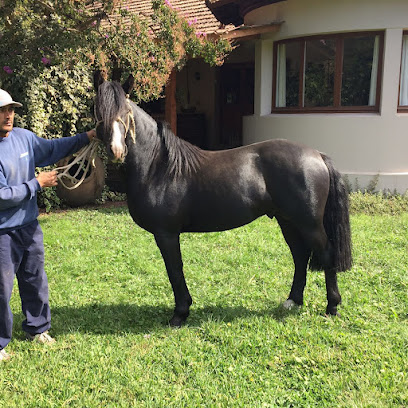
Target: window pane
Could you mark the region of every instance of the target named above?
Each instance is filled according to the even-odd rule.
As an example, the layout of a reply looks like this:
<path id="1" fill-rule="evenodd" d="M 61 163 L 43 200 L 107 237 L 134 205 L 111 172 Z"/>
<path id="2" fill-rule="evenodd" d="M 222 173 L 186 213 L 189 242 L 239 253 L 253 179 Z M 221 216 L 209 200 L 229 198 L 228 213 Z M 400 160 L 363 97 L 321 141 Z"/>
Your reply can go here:
<path id="1" fill-rule="evenodd" d="M 305 76 L 304 107 L 320 107 L 333 106 L 335 67 L 335 40 L 330 40 L 321 39 L 306 41 Z"/>
<path id="2" fill-rule="evenodd" d="M 378 53 L 375 53 L 375 35 L 370 37 L 344 38 L 343 70 L 341 96 L 341 106 L 363 106 L 374 105 L 375 99 L 377 73 Z"/>
<path id="3" fill-rule="evenodd" d="M 403 38 L 402 50 L 401 69 L 400 79 L 401 83 L 400 84 L 400 91 L 399 106 L 408 106 L 408 35 L 404 35 Z"/>
<path id="4" fill-rule="evenodd" d="M 301 55 L 300 57 L 301 44 L 297 42 L 295 43 L 279 44 L 278 48 L 277 77 L 277 84 L 276 107 L 299 107 L 299 78 Z"/>
<path id="5" fill-rule="evenodd" d="M 299 77 L 301 58 L 300 52 L 301 48 L 301 43 L 287 43 L 286 46 L 286 106 L 291 107 L 299 107 Z"/>

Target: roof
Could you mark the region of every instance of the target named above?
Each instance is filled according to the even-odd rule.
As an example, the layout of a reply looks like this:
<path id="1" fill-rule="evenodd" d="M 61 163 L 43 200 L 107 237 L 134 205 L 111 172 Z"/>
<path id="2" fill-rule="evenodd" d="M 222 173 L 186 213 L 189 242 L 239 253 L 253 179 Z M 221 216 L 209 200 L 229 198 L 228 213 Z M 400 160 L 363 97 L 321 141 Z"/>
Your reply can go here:
<path id="1" fill-rule="evenodd" d="M 273 32 L 279 30 L 281 22 L 275 22 L 262 26 L 242 26 L 244 13 L 252 10 L 252 9 L 284 0 L 163 0 L 172 8 L 189 21 L 192 21 L 198 32 L 205 33 L 210 37 L 222 37 L 234 40 L 242 39 L 268 32 Z M 149 19 L 152 14 L 152 0 L 124 0 L 121 6 L 136 14 L 143 18 Z M 94 0 L 92 7 L 96 9 L 101 6 L 100 0 Z"/>
<path id="2" fill-rule="evenodd" d="M 189 21 L 193 21 L 198 31 L 208 34 L 220 34 L 227 29 L 215 16 L 207 6 L 205 0 L 166 0 L 166 3 Z M 125 0 L 123 4 L 130 11 L 146 17 L 152 14 L 151 0 Z"/>

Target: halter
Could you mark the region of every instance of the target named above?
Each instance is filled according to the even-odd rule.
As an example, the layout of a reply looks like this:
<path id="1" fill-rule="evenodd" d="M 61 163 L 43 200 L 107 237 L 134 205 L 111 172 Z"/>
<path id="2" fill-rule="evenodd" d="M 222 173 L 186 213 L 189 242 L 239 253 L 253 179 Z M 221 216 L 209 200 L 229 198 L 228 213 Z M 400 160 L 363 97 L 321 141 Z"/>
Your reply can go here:
<path id="1" fill-rule="evenodd" d="M 118 117 L 117 120 L 119 122 L 124 126 L 125 132 L 125 139 L 126 137 L 129 132 L 133 142 L 134 144 L 136 140 L 135 122 L 132 109 L 130 104 L 129 95 L 126 95 L 127 101 L 128 110 L 126 116 L 127 121 L 122 120 L 122 118 Z M 95 129 L 99 125 L 105 121 L 101 119 L 102 120 L 97 120 L 96 122 Z M 94 114 L 96 120 L 97 118 L 96 111 L 96 107 L 94 107 Z"/>
<path id="2" fill-rule="evenodd" d="M 131 108 L 129 99 L 127 99 L 127 104 L 129 109 L 126 116 L 127 120 L 127 121 L 126 125 L 125 123 L 119 116 L 117 120 L 124 126 L 125 130 L 125 139 L 127 136 L 128 132 L 129 132 L 133 142 L 134 144 L 136 140 L 135 123 L 132 108 Z"/>

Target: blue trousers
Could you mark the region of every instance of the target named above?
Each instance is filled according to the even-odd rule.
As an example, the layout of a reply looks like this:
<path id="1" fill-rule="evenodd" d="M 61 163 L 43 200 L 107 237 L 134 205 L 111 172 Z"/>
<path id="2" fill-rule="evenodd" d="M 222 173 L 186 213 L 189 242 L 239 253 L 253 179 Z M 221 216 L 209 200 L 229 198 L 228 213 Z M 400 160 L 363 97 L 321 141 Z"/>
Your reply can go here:
<path id="1" fill-rule="evenodd" d="M 44 254 L 43 235 L 40 224 L 36 221 L 23 228 L 0 234 L 0 351 L 10 342 L 12 336 L 13 316 L 10 307 L 10 302 L 15 275 L 17 278 L 22 308 L 25 319 L 22 324 L 23 330 L 31 335 L 41 333 L 49 329 L 51 325 L 51 316 L 49 302 L 47 277 L 44 268 Z"/>

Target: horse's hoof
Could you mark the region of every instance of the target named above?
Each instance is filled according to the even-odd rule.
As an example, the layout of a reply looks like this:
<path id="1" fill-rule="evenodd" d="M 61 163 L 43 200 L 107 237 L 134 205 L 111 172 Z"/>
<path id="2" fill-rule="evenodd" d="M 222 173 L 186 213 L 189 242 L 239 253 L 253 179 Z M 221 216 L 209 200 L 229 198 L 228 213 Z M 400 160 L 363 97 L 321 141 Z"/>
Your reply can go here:
<path id="1" fill-rule="evenodd" d="M 169 324 L 171 327 L 177 328 L 181 328 L 183 324 L 185 321 L 185 319 L 184 319 L 179 316 L 174 315 L 170 321 Z"/>
<path id="2" fill-rule="evenodd" d="M 284 305 L 282 305 L 284 309 L 288 310 L 292 310 L 295 307 L 300 305 L 295 304 L 297 303 L 291 299 L 287 299 L 283 304 Z"/>
<path id="3" fill-rule="evenodd" d="M 337 307 L 330 307 L 328 306 L 326 310 L 326 316 L 340 316 L 337 310 Z"/>

